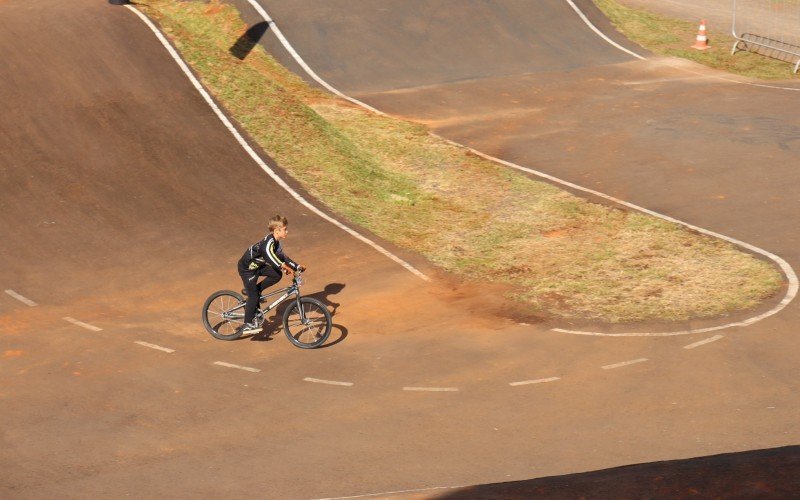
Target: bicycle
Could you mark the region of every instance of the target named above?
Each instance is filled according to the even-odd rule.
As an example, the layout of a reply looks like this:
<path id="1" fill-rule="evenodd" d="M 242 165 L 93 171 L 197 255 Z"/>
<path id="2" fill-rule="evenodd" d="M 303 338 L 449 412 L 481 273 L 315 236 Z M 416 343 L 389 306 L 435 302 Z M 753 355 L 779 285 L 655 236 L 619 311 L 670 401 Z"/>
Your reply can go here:
<path id="1" fill-rule="evenodd" d="M 259 325 L 263 325 L 266 314 L 294 295 L 292 302 L 283 313 L 283 325 L 286 336 L 295 346 L 308 349 L 318 347 L 324 343 L 331 333 L 332 321 L 330 313 L 325 306 L 318 300 L 300 295 L 300 287 L 303 283 L 302 272 L 296 272 L 291 285 L 260 296 L 255 318 Z M 229 290 L 219 290 L 208 297 L 203 306 L 202 319 L 204 326 L 211 335 L 220 340 L 234 340 L 242 337 L 244 326 L 244 313 L 246 301 L 242 294 Z M 263 308 L 261 304 L 266 302 L 268 298 L 281 294 L 275 301 Z"/>

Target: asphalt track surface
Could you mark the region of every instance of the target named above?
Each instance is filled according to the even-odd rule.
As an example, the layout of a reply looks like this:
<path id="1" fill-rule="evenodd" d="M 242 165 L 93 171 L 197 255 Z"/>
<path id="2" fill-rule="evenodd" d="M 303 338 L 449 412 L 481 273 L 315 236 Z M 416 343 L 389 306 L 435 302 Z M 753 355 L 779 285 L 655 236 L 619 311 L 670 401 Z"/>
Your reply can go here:
<path id="1" fill-rule="evenodd" d="M 413 490 L 409 495 L 485 496 L 530 486 L 555 496 L 571 491 L 563 484 L 625 484 L 619 473 L 659 470 L 657 462 L 709 457 L 665 464 L 672 478 L 683 464 L 734 471 L 716 490 L 707 475 L 684 474 L 674 494 L 797 491 L 798 402 L 796 304 L 754 326 L 729 331 L 705 344 L 705 336 L 615 339 L 558 335 L 541 325 L 519 325 L 498 313 L 502 304 L 452 282 L 415 255 L 380 242 L 434 278 L 429 284 L 305 209 L 273 183 L 233 139 L 146 26 L 127 9 L 87 0 L 64 2 L 33 0 L 0 2 L 0 41 L 7 50 L 0 88 L 1 222 L 7 236 L 0 241 L 2 287 L 38 304 L 29 306 L 11 293 L 0 294 L 3 345 L 0 372 L 2 497 L 241 496 L 292 498 L 330 497 Z M 595 42 L 577 53 L 603 52 L 549 69 L 510 62 L 489 70 L 463 62 L 456 76 L 433 64 L 425 75 L 395 83 L 366 68 L 350 79 L 352 60 L 343 58 L 335 84 L 385 111 L 428 123 L 439 133 L 505 159 L 542 169 L 769 249 L 797 266 L 796 180 L 798 124 L 792 106 L 795 94 L 719 81 L 703 70 L 662 60 L 630 61 Z M 272 323 L 261 337 L 226 343 L 211 339 L 199 325 L 199 305 L 213 289 L 238 287 L 234 266 L 243 248 L 260 236 L 266 216 L 276 210 L 291 218 L 288 254 L 311 267 L 306 292 L 330 304 L 336 325 L 328 348 L 307 352 L 293 348 Z M 325 9 L 285 1 L 271 14 L 313 67 L 320 47 L 300 32 L 325 20 Z M 364 22 L 345 38 L 328 29 L 325 49 L 364 54 L 370 46 L 352 35 L 375 36 L 366 2 L 347 2 L 348 23 Z M 479 29 L 490 10 L 462 14 L 457 26 L 435 22 L 437 44 L 464 32 L 503 44 Z M 551 25 L 551 16 L 528 17 L 511 2 L 496 2 L 526 27 Z M 397 61 L 413 61 L 416 39 L 392 38 Z M 557 9 L 568 36 L 585 37 L 580 21 Z M 400 26 L 415 12 L 399 10 L 390 24 Z M 657 497 L 652 482 L 629 490 Z M 473 485 L 547 478 L 500 486 L 493 490 Z M 456 39 L 447 57 L 458 59 L 462 39 Z"/>

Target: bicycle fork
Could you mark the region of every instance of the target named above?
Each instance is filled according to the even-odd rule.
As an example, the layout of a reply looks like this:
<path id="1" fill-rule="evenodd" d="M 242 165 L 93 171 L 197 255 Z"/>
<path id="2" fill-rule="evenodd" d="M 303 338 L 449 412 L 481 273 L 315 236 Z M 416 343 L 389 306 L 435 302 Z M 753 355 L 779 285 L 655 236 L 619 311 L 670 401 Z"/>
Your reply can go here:
<path id="1" fill-rule="evenodd" d="M 295 300 L 299 313 L 302 325 L 307 325 L 308 323 L 308 319 L 306 318 L 304 309 L 301 302 L 299 292 L 296 296 Z"/>

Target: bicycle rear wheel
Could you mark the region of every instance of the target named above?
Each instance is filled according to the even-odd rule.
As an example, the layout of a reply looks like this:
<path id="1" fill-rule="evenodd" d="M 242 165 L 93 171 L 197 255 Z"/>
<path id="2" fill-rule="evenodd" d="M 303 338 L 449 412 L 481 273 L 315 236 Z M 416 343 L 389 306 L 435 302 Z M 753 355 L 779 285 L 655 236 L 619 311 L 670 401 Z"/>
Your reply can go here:
<path id="1" fill-rule="evenodd" d="M 332 321 L 330 313 L 322 303 L 313 298 L 303 297 L 299 299 L 302 310 L 302 315 L 297 301 L 292 301 L 285 311 L 283 318 L 284 329 L 287 337 L 295 346 L 308 349 L 317 347 L 323 344 L 331 334 Z"/>
<path id="2" fill-rule="evenodd" d="M 234 340 L 242 336 L 244 323 L 245 301 L 242 295 L 236 292 L 228 290 L 222 290 L 214 293 L 205 301 L 202 311 L 202 320 L 205 328 L 215 338 L 223 340 Z"/>

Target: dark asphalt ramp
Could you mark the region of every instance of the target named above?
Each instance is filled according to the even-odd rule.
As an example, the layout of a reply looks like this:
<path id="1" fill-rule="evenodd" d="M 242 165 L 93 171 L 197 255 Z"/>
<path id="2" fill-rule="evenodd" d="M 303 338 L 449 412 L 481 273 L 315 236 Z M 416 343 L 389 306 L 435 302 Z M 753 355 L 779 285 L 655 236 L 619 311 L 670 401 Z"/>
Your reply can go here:
<path id="1" fill-rule="evenodd" d="M 3 4 L 0 20 L 0 45 L 17 49 L 4 52 L 5 75 L 0 81 L 0 150 L 0 225 L 5 232 L 0 242 L 0 268 L 5 288 L 15 289 L 39 303 L 60 302 L 89 294 L 102 296 L 109 308 L 115 303 L 131 305 L 130 297 L 149 293 L 151 308 L 168 307 L 177 328 L 197 331 L 202 300 L 216 288 L 241 286 L 234 265 L 246 247 L 265 233 L 268 218 L 277 212 L 289 217 L 293 234 L 285 246 L 288 254 L 303 264 L 314 260 L 309 277 L 321 287 L 328 282 L 341 282 L 341 260 L 352 258 L 415 284 L 421 280 L 303 207 L 264 173 L 220 122 L 146 25 L 125 8 L 87 0 L 66 3 L 38 0 Z"/>
<path id="2" fill-rule="evenodd" d="M 506 0 L 481 1 L 475 0 L 409 0 L 401 2 L 389 0 L 332 0 L 323 3 L 305 0 L 260 1 L 297 51 L 320 76 L 343 92 L 369 92 L 497 76 L 570 69 L 630 61 L 633 57 L 612 46 L 593 32 L 564 0 L 542 0 L 538 1 Z M 586 8 L 595 20 L 601 19 L 593 5 Z M 286 55 L 273 45 L 270 50 L 285 61 Z M 236 1 L 242 12 L 248 11 L 241 0 Z"/>
<path id="3" fill-rule="evenodd" d="M 800 446 L 789 446 L 780 448 L 726 454 L 689 459 L 640 464 L 597 471 L 521 481 L 482 485 L 462 489 L 436 497 L 442 499 L 520 499 L 537 498 L 560 499 L 589 498 L 767 498 L 795 498 L 800 487 Z"/>

